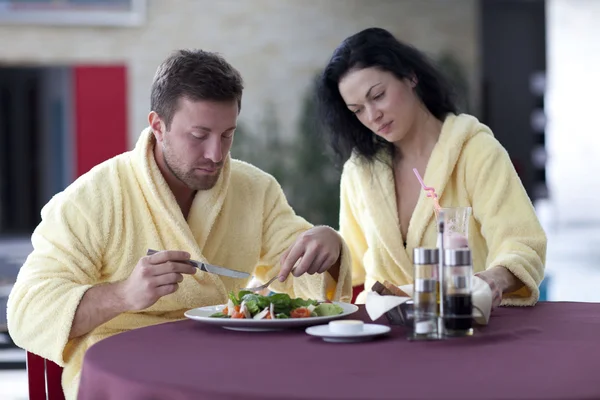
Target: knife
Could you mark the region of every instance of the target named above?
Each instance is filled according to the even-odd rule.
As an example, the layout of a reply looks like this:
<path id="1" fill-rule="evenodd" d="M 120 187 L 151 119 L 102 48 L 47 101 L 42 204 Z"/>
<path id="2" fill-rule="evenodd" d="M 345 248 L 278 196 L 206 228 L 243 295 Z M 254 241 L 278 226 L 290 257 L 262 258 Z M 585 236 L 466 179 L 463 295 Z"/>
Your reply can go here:
<path id="1" fill-rule="evenodd" d="M 245 272 L 238 271 L 214 265 L 190 259 L 188 262 L 202 271 L 224 276 L 236 278 L 249 278 L 251 275 Z M 157 250 L 149 249 L 148 248 L 147 255 L 152 255 L 158 252 Z"/>

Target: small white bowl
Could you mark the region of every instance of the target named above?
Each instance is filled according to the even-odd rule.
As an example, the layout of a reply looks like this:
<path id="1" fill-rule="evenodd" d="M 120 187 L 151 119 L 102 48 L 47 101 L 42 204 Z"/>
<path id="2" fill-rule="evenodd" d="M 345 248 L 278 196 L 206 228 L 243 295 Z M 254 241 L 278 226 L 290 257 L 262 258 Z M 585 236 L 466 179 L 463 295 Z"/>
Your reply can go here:
<path id="1" fill-rule="evenodd" d="M 337 320 L 329 322 L 329 329 L 332 333 L 343 334 L 354 334 L 362 332 L 364 328 L 364 322 L 359 320 Z"/>

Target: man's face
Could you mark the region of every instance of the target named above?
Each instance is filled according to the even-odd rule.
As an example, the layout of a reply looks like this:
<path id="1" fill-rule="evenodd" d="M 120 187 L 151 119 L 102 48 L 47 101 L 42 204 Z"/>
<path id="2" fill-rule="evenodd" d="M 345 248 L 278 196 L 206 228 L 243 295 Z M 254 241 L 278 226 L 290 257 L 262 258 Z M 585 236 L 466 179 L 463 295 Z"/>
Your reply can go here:
<path id="1" fill-rule="evenodd" d="M 193 101 L 186 98 L 180 98 L 177 109 L 173 117 L 169 131 L 164 132 L 165 126 L 161 123 L 164 134 L 156 135 L 157 145 L 161 147 L 158 156 L 162 156 L 164 163 L 172 175 L 191 190 L 209 190 L 215 185 L 219 177 L 227 155 L 231 148 L 238 117 L 238 105 L 236 100 L 225 102 L 207 101 L 209 100 Z"/>

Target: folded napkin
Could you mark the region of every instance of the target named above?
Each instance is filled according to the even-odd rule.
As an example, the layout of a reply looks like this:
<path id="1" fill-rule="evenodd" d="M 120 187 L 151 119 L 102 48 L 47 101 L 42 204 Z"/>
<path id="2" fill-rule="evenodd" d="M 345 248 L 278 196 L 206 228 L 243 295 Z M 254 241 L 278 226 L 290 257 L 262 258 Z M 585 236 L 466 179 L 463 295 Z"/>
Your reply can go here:
<path id="1" fill-rule="evenodd" d="M 493 296 L 490 286 L 482 279 L 477 276 L 473 276 L 472 284 L 473 320 L 480 325 L 487 325 L 491 313 Z M 372 320 L 376 320 L 389 311 L 411 299 L 411 297 L 407 297 L 383 295 L 373 291 L 367 293 L 365 305 L 367 313 Z M 410 296 L 412 296 L 413 288 L 412 284 L 400 286 L 398 288 Z"/>

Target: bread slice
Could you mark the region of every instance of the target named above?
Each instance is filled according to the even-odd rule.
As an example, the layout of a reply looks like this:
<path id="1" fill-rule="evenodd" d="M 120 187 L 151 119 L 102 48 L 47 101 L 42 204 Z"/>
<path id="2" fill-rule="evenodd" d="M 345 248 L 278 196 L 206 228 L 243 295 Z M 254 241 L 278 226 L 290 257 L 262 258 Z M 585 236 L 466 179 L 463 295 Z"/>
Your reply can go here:
<path id="1" fill-rule="evenodd" d="M 387 290 L 389 290 L 393 295 L 401 297 L 410 297 L 409 295 L 402 290 L 397 286 L 386 280 L 383 284 Z"/>
<path id="2" fill-rule="evenodd" d="M 377 281 L 370 290 L 377 292 L 381 295 L 393 296 L 406 297 L 411 297 L 395 285 L 390 282 L 386 280 L 383 284 Z"/>
<path id="3" fill-rule="evenodd" d="M 374 285 L 372 286 L 371 290 L 381 295 L 392 295 L 392 293 L 381 283 L 377 281 L 376 281 Z"/>

